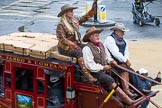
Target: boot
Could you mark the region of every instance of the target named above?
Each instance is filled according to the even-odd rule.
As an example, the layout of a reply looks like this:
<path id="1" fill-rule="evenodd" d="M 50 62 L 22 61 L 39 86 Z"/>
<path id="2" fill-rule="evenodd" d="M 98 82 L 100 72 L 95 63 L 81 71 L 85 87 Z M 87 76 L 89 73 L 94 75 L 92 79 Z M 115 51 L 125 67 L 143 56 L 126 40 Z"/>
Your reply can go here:
<path id="1" fill-rule="evenodd" d="M 119 87 L 118 86 L 115 90 L 116 95 L 123 101 L 128 105 L 130 105 L 134 103 L 134 101 L 130 98 L 129 98 L 127 94 L 126 95 L 124 91 L 123 93 L 123 90 Z M 110 89 L 114 89 L 116 87 L 116 83 L 113 83 L 110 88 Z"/>
<path id="2" fill-rule="evenodd" d="M 122 78 L 126 80 L 126 81 L 121 80 L 121 83 L 123 90 L 129 97 L 134 98 L 135 96 L 135 94 L 132 94 L 130 91 L 129 86 L 127 82 L 129 82 L 129 77 L 127 72 L 122 72 L 120 75 Z"/>
<path id="3" fill-rule="evenodd" d="M 80 64 L 81 69 L 83 72 L 83 73 L 87 79 L 91 82 L 96 82 L 97 80 L 98 79 L 94 78 L 86 68 L 82 57 L 81 56 L 78 60 L 79 66 Z"/>

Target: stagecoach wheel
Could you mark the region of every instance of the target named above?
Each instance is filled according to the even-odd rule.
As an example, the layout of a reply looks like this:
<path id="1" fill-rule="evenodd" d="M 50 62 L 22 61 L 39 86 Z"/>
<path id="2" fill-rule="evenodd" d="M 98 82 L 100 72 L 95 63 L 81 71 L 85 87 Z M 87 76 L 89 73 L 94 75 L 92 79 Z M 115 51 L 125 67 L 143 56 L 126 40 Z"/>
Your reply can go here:
<path id="1" fill-rule="evenodd" d="M 159 26 L 160 24 L 160 19 L 159 18 L 155 18 L 155 22 L 156 26 Z"/>
<path id="2" fill-rule="evenodd" d="M 143 26 L 143 22 L 141 21 L 139 21 L 139 25 L 142 27 Z"/>

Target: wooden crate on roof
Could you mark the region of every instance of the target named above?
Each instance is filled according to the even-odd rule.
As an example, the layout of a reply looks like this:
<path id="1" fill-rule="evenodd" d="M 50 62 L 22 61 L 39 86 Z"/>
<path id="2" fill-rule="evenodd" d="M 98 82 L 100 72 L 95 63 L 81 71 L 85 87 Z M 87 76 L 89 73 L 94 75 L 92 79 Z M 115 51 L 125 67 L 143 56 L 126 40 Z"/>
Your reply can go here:
<path id="1" fill-rule="evenodd" d="M 65 61 L 75 63 L 77 62 L 77 59 L 76 58 L 63 55 L 61 55 L 57 50 L 55 51 L 54 51 L 50 53 L 50 57 L 53 58 L 63 61 Z"/>
<path id="2" fill-rule="evenodd" d="M 13 33 L 8 36 L 13 37 L 12 40 L 16 40 L 23 41 L 27 43 L 30 42 L 31 44 L 31 40 L 32 41 L 43 42 L 41 41 L 46 42 L 52 42 L 56 40 L 57 40 L 57 39 L 56 35 L 49 34 L 43 33 L 37 33 L 25 32 L 22 32 L 18 33 Z"/>
<path id="3" fill-rule="evenodd" d="M 26 55 L 30 55 L 32 57 L 45 59 L 49 57 L 51 52 L 56 50 L 58 42 L 56 35 L 49 34 L 43 33 L 39 33 L 23 32 L 18 32 L 16 33 L 12 33 L 6 36 L 7 37 L 1 36 L 0 39 L 0 50 L 8 51 L 12 52 L 16 54 Z"/>
<path id="4" fill-rule="evenodd" d="M 42 42 L 42 41 L 34 39 L 36 38 L 32 36 L 12 36 L 14 37 L 10 36 L 10 40 L 14 40 L 19 41 L 30 44 L 38 44 Z"/>
<path id="5" fill-rule="evenodd" d="M 29 49 L 33 46 L 35 45 L 33 44 L 25 43 L 20 41 L 20 43 L 17 43 L 13 44 L 13 53 L 23 55 L 27 55 L 28 57 L 29 53 Z"/>
<path id="6" fill-rule="evenodd" d="M 35 45 L 41 43 L 42 43 L 42 41 L 33 39 L 27 39 L 22 41 L 29 44 L 34 44 Z"/>
<path id="7" fill-rule="evenodd" d="M 9 34 L 9 36 L 16 37 L 27 37 L 25 36 L 35 38 L 39 40 L 52 38 L 57 39 L 56 36 L 56 35 L 44 33 L 39 33 L 25 32 L 15 32 L 17 33 L 13 33 Z"/>
<path id="8" fill-rule="evenodd" d="M 13 45 L 15 44 L 19 44 L 21 42 L 19 41 L 9 40 L 5 40 L 2 44 L 2 50 L 6 51 L 13 52 Z"/>
<path id="9" fill-rule="evenodd" d="M 56 35 L 48 34 L 44 34 L 42 33 L 40 34 L 35 37 L 36 39 L 37 40 L 48 41 L 52 39 L 57 40 L 57 39 Z M 40 37 L 41 37 L 41 38 L 40 39 Z"/>
<path id="10" fill-rule="evenodd" d="M 13 38 L 10 38 L 10 40 L 12 40 L 23 41 L 24 42 L 28 40 L 34 40 L 34 37 L 29 37 L 25 36 L 27 37 L 17 36 L 13 36 L 15 37 L 9 36 Z"/>
<path id="11" fill-rule="evenodd" d="M 8 36 L 0 36 L 0 50 L 4 50 L 4 47 L 3 49 L 4 45 L 3 45 L 4 41 L 6 41 L 8 38 Z"/>
<path id="12" fill-rule="evenodd" d="M 35 35 L 38 33 L 26 32 L 17 32 L 9 34 L 9 36 L 16 37 L 30 37 L 35 38 Z"/>
<path id="13" fill-rule="evenodd" d="M 29 53 L 31 57 L 32 57 L 38 58 L 45 59 L 49 57 L 51 52 L 55 50 L 56 50 L 57 47 L 58 46 L 53 43 L 49 42 L 43 42 L 41 43 L 36 45 L 30 48 Z"/>

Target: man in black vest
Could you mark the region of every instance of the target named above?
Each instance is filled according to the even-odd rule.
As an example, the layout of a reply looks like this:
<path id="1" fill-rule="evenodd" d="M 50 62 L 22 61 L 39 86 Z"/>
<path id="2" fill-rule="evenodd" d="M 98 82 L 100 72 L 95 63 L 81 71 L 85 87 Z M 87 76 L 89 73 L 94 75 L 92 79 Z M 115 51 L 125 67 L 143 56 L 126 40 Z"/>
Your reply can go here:
<path id="1" fill-rule="evenodd" d="M 101 83 L 111 90 L 111 89 L 115 89 L 116 85 L 117 85 L 114 81 L 114 79 L 110 76 L 107 74 L 110 72 L 111 68 L 110 64 L 113 65 L 117 65 L 116 60 L 115 62 L 108 51 L 104 46 L 99 40 L 99 33 L 100 33 L 104 30 L 102 29 L 99 30 L 94 27 L 90 27 L 86 32 L 85 36 L 83 38 L 83 42 L 88 42 L 86 46 L 84 47 L 82 51 L 83 53 L 83 59 L 85 63 L 85 67 L 90 71 L 92 75 L 98 79 Z M 115 91 L 116 91 L 116 95 L 127 104 L 129 105 L 135 102 L 127 96 L 120 87 L 117 87 Z"/>
<path id="2" fill-rule="evenodd" d="M 124 35 L 125 31 L 129 31 L 129 29 L 125 27 L 126 26 L 122 23 L 117 23 L 112 27 L 109 29 L 113 31 L 111 35 L 107 37 L 104 43 L 104 44 L 108 50 L 111 54 L 114 59 L 115 60 L 116 60 L 118 64 L 126 68 L 129 68 L 130 70 L 131 63 L 129 59 L 128 43 L 127 42 L 124 38 Z M 116 68 L 117 72 L 119 72 L 119 74 L 123 79 L 124 77 L 125 81 L 121 80 L 121 85 L 124 91 L 128 96 L 132 98 L 136 96 L 136 95 L 130 92 L 128 83 L 126 82 L 129 82 L 129 76 L 128 72 L 124 71 L 120 69 Z"/>

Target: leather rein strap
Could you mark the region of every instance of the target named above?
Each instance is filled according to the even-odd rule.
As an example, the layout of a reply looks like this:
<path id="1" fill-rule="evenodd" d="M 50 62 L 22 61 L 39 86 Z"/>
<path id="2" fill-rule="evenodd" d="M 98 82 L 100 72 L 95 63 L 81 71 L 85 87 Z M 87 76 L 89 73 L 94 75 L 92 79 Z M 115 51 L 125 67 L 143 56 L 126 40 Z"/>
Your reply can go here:
<path id="1" fill-rule="evenodd" d="M 114 70 L 113 68 L 111 69 L 113 73 L 119 77 L 119 78 L 127 83 L 128 83 L 128 85 L 132 87 L 136 92 L 143 96 L 145 97 L 143 98 L 145 98 L 149 101 L 155 106 L 158 108 L 162 108 L 162 107 L 161 107 L 157 104 L 151 100 L 145 95 L 131 84 L 124 79 L 119 75 L 118 74 L 116 71 L 117 70 Z M 124 67 L 120 66 L 118 66 L 123 68 L 119 68 L 125 70 L 126 71 L 130 69 L 125 69 Z M 136 73 L 132 71 L 131 73 Z"/>
<path id="2" fill-rule="evenodd" d="M 126 68 L 119 65 L 115 66 L 123 70 L 134 74 L 143 78 L 151 81 L 159 85 L 162 85 L 162 83 L 161 83 L 150 78 L 144 76 L 140 74 L 130 70 Z"/>

